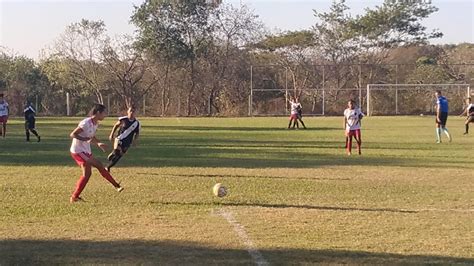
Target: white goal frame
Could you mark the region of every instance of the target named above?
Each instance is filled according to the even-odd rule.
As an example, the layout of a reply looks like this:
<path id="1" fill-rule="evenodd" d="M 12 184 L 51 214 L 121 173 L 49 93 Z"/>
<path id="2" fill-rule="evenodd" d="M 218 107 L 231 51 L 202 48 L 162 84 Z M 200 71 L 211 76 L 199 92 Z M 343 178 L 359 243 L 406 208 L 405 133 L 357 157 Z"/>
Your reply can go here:
<path id="1" fill-rule="evenodd" d="M 387 91 L 390 90 L 395 89 L 395 104 L 396 108 L 395 113 L 397 114 L 399 113 L 398 106 L 398 91 L 402 90 L 408 90 L 414 87 L 432 88 L 433 92 L 438 89 L 444 89 L 457 88 L 459 89 L 465 86 L 466 90 L 466 97 L 471 97 L 470 84 L 464 83 L 461 84 L 367 84 L 367 95 L 366 100 L 367 108 L 366 112 L 369 117 L 371 114 L 370 104 L 371 100 L 371 91 L 379 91 L 383 90 Z"/>

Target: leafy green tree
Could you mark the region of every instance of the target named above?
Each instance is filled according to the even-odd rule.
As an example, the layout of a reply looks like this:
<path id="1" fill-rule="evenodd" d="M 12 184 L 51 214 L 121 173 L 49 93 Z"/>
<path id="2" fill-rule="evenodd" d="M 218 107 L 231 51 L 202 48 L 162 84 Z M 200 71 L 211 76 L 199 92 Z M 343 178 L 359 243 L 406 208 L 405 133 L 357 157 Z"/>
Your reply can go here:
<path id="1" fill-rule="evenodd" d="M 191 115 L 194 94 L 196 89 L 196 63 L 199 57 L 207 52 L 207 48 L 210 41 L 210 36 L 213 26 L 209 22 L 210 12 L 214 7 L 208 4 L 203 0 L 190 1 L 178 0 L 147 0 L 143 4 L 136 8 L 132 17 L 132 22 L 138 27 L 139 35 L 137 43 L 138 46 L 152 56 L 164 58 L 166 61 L 180 64 L 186 69 L 189 82 L 185 85 L 187 111 L 187 115 Z"/>
<path id="2" fill-rule="evenodd" d="M 67 73 L 77 82 L 76 87 L 82 88 L 88 93 L 95 95 L 97 102 L 103 103 L 103 92 L 108 90 L 106 82 L 107 78 L 107 73 L 102 64 L 102 53 L 110 39 L 106 34 L 106 29 L 103 21 L 92 21 L 84 19 L 77 23 L 73 23 L 66 28 L 57 41 L 55 46 L 50 52 L 49 57 L 60 59 L 64 63 L 68 63 Z"/>

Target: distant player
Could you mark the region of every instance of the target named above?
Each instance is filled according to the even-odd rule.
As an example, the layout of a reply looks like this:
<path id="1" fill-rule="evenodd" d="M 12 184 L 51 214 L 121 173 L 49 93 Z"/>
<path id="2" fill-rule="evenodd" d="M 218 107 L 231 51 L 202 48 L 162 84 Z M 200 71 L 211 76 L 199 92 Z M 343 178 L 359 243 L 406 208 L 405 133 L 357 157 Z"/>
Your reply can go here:
<path id="1" fill-rule="evenodd" d="M 302 124 L 303 128 L 306 129 L 306 127 L 302 119 L 302 106 L 300 102 L 299 102 L 299 98 L 297 97 L 296 96 L 295 100 L 298 104 L 299 103 L 299 107 L 297 109 L 298 113 L 297 111 L 297 117 L 298 121 Z M 297 124 L 297 125 L 299 129 L 298 122 Z"/>
<path id="2" fill-rule="evenodd" d="M 464 135 L 467 135 L 469 132 L 469 123 L 474 123 L 474 104 L 472 103 L 471 102 L 471 98 L 467 98 L 466 101 L 467 106 L 466 108 L 460 116 L 466 115 L 467 117 L 465 123 L 465 130 Z"/>
<path id="3" fill-rule="evenodd" d="M 298 111 L 303 108 L 302 107 L 301 104 L 297 101 L 295 97 L 291 97 L 291 98 L 289 101 L 291 108 L 291 114 L 289 120 L 288 129 L 292 128 L 294 129 L 297 125 L 299 129 L 298 120 Z M 293 126 L 291 126 L 291 125 L 293 121 Z"/>
<path id="4" fill-rule="evenodd" d="M 9 115 L 9 107 L 8 103 L 4 100 L 4 94 L 2 93 L 0 93 L 0 125 L 1 123 L 0 130 L 0 135 L 4 138 L 6 137 L 6 133 L 7 123 Z"/>
<path id="5" fill-rule="evenodd" d="M 41 138 L 35 128 L 35 116 L 36 112 L 31 103 L 32 102 L 27 102 L 27 104 L 24 110 L 25 126 L 26 141 L 30 142 L 30 132 L 34 134 L 37 138 L 39 143 L 41 140 Z"/>
<path id="6" fill-rule="evenodd" d="M 121 192 L 123 189 L 114 179 L 104 167 L 101 162 L 92 156 L 92 153 L 90 143 L 96 144 L 104 153 L 107 146 L 99 141 L 95 136 L 100 120 L 101 122 L 106 116 L 106 107 L 101 104 L 95 104 L 90 113 L 90 117 L 86 118 L 80 122 L 78 126 L 71 132 L 70 137 L 73 139 L 72 144 L 70 149 L 71 155 L 76 162 L 82 169 L 82 175 L 78 181 L 75 190 L 70 199 L 70 203 L 81 201 L 80 195 L 89 180 L 91 175 L 92 167 L 97 168 L 102 176 L 114 186 L 118 192 Z"/>
<path id="7" fill-rule="evenodd" d="M 136 110 L 133 106 L 128 108 L 127 112 L 127 116 L 120 117 L 117 122 L 114 126 L 111 132 L 109 137 L 110 141 L 114 141 L 114 150 L 108 157 L 109 162 L 105 170 L 109 171 L 116 164 L 127 151 L 131 145 L 136 145 L 138 140 L 139 135 L 141 126 L 139 121 L 135 117 Z M 114 140 L 115 132 L 119 129 L 117 137 Z"/>
<path id="8" fill-rule="evenodd" d="M 441 143 L 441 131 L 443 131 L 447 136 L 450 143 L 452 140 L 452 138 L 447 128 L 446 129 L 446 124 L 448 116 L 449 109 L 448 105 L 448 101 L 446 97 L 442 96 L 442 94 L 440 90 L 436 91 L 435 96 L 437 100 L 436 117 L 436 132 L 437 142 L 435 143 Z"/>
<path id="9" fill-rule="evenodd" d="M 345 109 L 344 114 L 344 125 L 346 140 L 346 146 L 347 154 L 350 155 L 352 154 L 352 137 L 354 137 L 356 141 L 358 150 L 358 154 L 361 155 L 361 121 L 364 115 L 360 109 L 360 108 L 356 107 L 354 100 L 350 100 L 347 105 L 347 109 Z"/>

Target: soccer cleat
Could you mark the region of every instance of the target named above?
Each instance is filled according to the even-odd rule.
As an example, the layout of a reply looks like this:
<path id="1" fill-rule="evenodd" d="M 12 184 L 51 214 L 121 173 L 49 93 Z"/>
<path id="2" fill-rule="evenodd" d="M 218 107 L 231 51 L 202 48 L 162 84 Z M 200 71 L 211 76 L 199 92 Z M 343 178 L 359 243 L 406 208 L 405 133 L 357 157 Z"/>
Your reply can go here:
<path id="1" fill-rule="evenodd" d="M 107 160 L 110 161 L 114 158 L 112 157 L 116 155 L 114 154 L 116 153 L 112 152 L 108 155 Z"/>
<path id="2" fill-rule="evenodd" d="M 38 138 L 38 141 L 36 142 L 40 142 L 41 141 L 41 137 L 40 136 L 36 137 Z"/>
<path id="3" fill-rule="evenodd" d="M 123 187 L 119 187 L 115 189 L 119 192 L 121 192 L 125 189 Z"/>
<path id="4" fill-rule="evenodd" d="M 436 144 L 440 144 L 442 142 L 438 140 L 437 142 L 436 140 Z"/>
<path id="5" fill-rule="evenodd" d="M 463 135 L 468 135 L 468 132 L 464 132 Z"/>
<path id="6" fill-rule="evenodd" d="M 76 197 L 78 198 L 74 197 L 71 197 L 70 199 L 70 203 L 81 202 L 86 202 L 80 197 Z"/>
<path id="7" fill-rule="evenodd" d="M 449 142 L 452 142 L 452 137 L 449 133 L 448 136 Z"/>

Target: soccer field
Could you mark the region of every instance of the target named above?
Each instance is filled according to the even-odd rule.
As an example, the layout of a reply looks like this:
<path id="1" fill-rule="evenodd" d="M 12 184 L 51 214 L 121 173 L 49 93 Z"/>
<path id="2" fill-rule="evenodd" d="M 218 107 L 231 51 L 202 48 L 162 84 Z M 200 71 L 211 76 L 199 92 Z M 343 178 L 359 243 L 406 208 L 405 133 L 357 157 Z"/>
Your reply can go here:
<path id="1" fill-rule="evenodd" d="M 369 117 L 363 120 L 363 155 L 346 156 L 341 117 L 304 118 L 309 130 L 286 130 L 287 118 L 143 118 L 140 145 L 132 148 L 111 172 L 126 190 L 119 194 L 95 170 L 82 196 L 87 202 L 69 204 L 69 197 L 81 172 L 69 154 L 69 134 L 82 118 L 39 118 L 36 125 L 43 139 L 40 143 L 24 141 L 23 122 L 18 119 L 11 119 L 7 139 L 0 139 L 0 264 L 61 264 L 65 263 L 108 264 L 222 264 L 306 264 L 359 263 L 378 264 L 409 263 L 474 264 L 474 164 L 473 160 L 474 134 L 463 136 L 463 117 L 449 117 L 448 126 L 454 141 L 435 144 L 434 117 Z M 219 181 L 229 188 L 229 196 L 220 199 L 213 196 L 211 188 Z M 105 141 L 115 120 L 107 117 L 98 130 L 98 138 Z M 95 156 L 105 162 L 106 155 L 94 147 Z"/>

